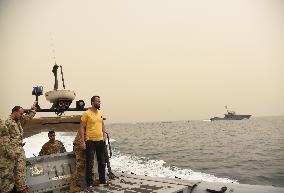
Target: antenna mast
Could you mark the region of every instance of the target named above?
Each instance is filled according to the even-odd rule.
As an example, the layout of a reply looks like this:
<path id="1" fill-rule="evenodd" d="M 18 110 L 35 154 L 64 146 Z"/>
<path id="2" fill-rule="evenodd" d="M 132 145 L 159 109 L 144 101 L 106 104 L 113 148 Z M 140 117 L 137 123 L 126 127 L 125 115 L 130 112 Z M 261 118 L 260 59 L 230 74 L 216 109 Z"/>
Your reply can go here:
<path id="1" fill-rule="evenodd" d="M 52 53 L 51 53 L 54 60 L 56 66 L 56 62 L 55 51 L 54 41 L 52 36 L 50 32 L 50 37 L 51 43 L 50 44 Z"/>

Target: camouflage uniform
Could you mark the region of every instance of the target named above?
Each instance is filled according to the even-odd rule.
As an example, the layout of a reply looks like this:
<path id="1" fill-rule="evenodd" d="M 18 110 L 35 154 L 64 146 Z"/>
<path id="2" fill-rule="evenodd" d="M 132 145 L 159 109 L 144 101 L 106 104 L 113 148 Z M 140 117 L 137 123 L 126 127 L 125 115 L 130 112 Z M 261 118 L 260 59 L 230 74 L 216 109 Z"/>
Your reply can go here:
<path id="1" fill-rule="evenodd" d="M 74 172 L 72 176 L 72 180 L 71 184 L 78 186 L 78 184 L 80 180 L 81 177 L 84 176 L 85 164 L 85 154 L 84 150 L 81 149 L 80 144 L 80 135 L 79 131 L 78 131 L 74 141 L 73 144 L 73 148 L 75 156 L 75 163 L 76 167 Z"/>
<path id="2" fill-rule="evenodd" d="M 0 120 L 0 167 L 0 189 L 2 193 L 6 193 L 10 192 L 13 188 L 15 183 L 14 180 L 13 171 L 15 163 L 15 161 L 11 159 L 11 156 L 13 152 L 12 147 L 10 143 L 10 139 L 5 136 L 9 135 L 8 130 L 8 129 L 2 120 Z"/>
<path id="3" fill-rule="evenodd" d="M 24 125 L 27 121 L 31 119 L 35 116 L 36 112 L 35 110 L 30 110 L 28 113 L 23 115 L 20 120 L 15 121 L 10 117 L 7 119 L 5 123 L 7 127 L 8 131 L 6 137 L 5 135 L 6 140 L 10 141 L 9 144 L 11 147 L 12 151 L 16 154 L 16 158 L 14 166 L 14 178 L 16 187 L 18 191 L 22 191 L 27 188 L 26 171 L 26 162 L 25 153 L 23 147 L 23 130 L 22 125 Z"/>
<path id="4" fill-rule="evenodd" d="M 62 142 L 57 140 L 53 141 L 55 142 L 49 141 L 43 145 L 41 151 L 39 152 L 39 156 L 54 154 L 58 153 L 62 153 L 66 152 L 66 150 Z"/>

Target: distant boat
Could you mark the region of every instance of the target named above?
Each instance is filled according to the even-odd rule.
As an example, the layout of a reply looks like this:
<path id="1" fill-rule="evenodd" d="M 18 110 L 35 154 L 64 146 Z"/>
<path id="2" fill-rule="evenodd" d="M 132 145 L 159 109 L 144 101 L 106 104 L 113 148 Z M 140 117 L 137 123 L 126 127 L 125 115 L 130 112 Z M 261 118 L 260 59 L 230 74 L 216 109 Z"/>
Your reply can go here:
<path id="1" fill-rule="evenodd" d="M 240 115 L 235 113 L 237 112 L 228 110 L 227 106 L 225 106 L 226 110 L 227 110 L 227 114 L 223 114 L 226 115 L 222 118 L 223 117 L 216 117 L 210 118 L 211 121 L 220 120 L 237 120 L 248 119 L 252 116 L 250 115 Z"/>

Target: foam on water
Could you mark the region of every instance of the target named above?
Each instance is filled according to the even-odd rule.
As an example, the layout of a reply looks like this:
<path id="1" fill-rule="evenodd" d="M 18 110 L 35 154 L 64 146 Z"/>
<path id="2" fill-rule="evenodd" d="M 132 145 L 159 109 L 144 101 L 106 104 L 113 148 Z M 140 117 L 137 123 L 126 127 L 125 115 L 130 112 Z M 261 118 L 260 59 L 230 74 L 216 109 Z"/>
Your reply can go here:
<path id="1" fill-rule="evenodd" d="M 177 177 L 186 180 L 201 180 L 211 182 L 237 183 L 237 180 L 232 180 L 225 178 L 219 178 L 213 175 L 200 172 L 195 172 L 190 169 L 182 169 L 177 167 L 171 166 L 165 166 L 166 162 L 162 160 L 148 160 L 147 158 L 141 157 L 125 154 L 120 153 L 113 150 L 113 155 L 110 160 L 112 169 L 115 171 L 120 172 L 133 173 L 139 175 L 145 175 L 153 177 L 164 177 L 173 178 Z M 26 156 L 28 158 L 38 154 L 41 149 L 42 145 L 48 141 L 48 132 L 43 132 L 24 139 L 26 143 L 24 147 Z M 56 139 L 62 141 L 67 151 L 73 151 L 73 141 L 77 132 L 56 132 Z M 111 142 L 115 141 L 114 139 L 110 139 Z"/>
<path id="2" fill-rule="evenodd" d="M 165 166 L 166 162 L 162 160 L 148 160 L 142 157 L 139 157 L 121 154 L 114 151 L 114 155 L 111 159 L 111 166 L 114 171 L 123 172 L 129 173 L 127 174 L 133 173 L 139 175 L 145 175 L 153 177 L 164 177 L 173 178 L 177 177 L 186 180 L 201 180 L 211 182 L 236 183 L 238 182 L 236 180 L 232 180 L 225 178 L 219 178 L 212 175 L 200 172 L 195 172 L 190 169 L 183 169 L 176 167 L 172 166 Z"/>

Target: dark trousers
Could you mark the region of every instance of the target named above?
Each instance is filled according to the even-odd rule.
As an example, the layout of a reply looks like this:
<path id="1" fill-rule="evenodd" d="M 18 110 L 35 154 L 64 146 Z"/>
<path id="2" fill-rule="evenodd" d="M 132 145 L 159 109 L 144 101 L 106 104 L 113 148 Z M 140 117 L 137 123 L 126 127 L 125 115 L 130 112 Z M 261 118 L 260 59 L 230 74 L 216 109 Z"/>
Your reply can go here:
<path id="1" fill-rule="evenodd" d="M 98 165 L 99 179 L 101 182 L 106 180 L 105 177 L 105 170 L 106 166 L 105 159 L 105 142 L 103 141 L 93 141 L 87 140 L 86 143 L 86 182 L 87 186 L 93 185 L 92 184 L 92 174 L 94 162 L 94 153 L 96 153 L 97 161 L 98 161 Z"/>

